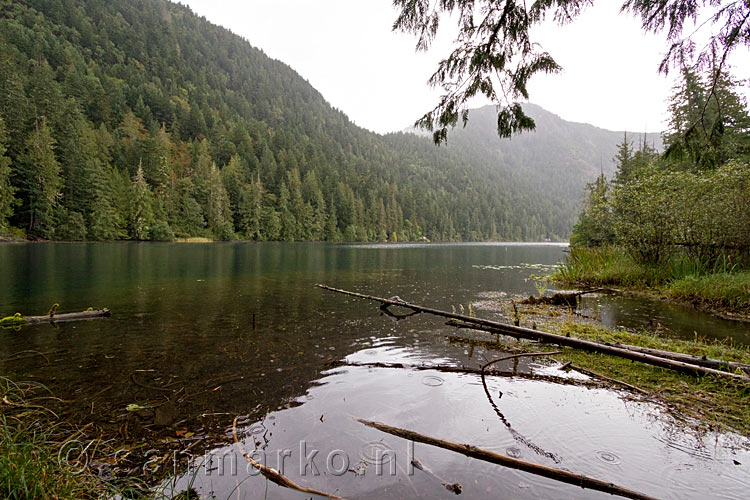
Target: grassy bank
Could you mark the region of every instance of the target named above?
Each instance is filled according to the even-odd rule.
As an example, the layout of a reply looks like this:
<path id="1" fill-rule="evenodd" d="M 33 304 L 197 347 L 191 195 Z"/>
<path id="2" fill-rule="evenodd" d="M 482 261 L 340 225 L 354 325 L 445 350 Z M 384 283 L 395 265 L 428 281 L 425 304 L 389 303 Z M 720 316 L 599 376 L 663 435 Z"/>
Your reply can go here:
<path id="1" fill-rule="evenodd" d="M 117 455 L 110 441 L 90 434 L 92 425 L 79 427 L 61 419 L 56 412 L 60 406 L 60 400 L 52 396 L 47 389 L 37 383 L 15 382 L 0 375 L 0 498 L 10 500 L 68 500 L 114 498 L 169 500 L 173 498 L 159 489 L 151 489 L 137 476 L 116 477 L 112 471 L 119 465 L 112 457 Z M 189 498 L 184 494 L 175 496 L 173 500 Z"/>
<path id="2" fill-rule="evenodd" d="M 568 258 L 553 276 L 554 281 L 568 285 L 595 287 L 604 286 L 623 287 L 636 290 L 648 290 L 670 299 L 718 311 L 750 316 L 750 272 L 732 264 L 728 259 L 719 259 L 710 263 L 687 257 L 674 257 L 664 262 L 656 264 L 640 264 L 620 249 L 613 247 L 596 248 L 572 247 Z"/>

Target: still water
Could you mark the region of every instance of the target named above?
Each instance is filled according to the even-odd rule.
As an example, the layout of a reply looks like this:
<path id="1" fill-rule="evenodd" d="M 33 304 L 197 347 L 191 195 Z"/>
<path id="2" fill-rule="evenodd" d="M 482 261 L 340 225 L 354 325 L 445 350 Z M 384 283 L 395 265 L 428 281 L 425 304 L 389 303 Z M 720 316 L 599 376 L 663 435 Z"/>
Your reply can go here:
<path id="1" fill-rule="evenodd" d="M 488 385 L 503 418 L 490 406 L 477 375 L 349 365 L 375 362 L 475 367 L 503 353 L 449 341 L 446 337 L 457 333 L 436 318 L 419 315 L 400 322 L 380 314 L 376 305 L 317 289 L 315 283 L 405 300 L 449 311 L 499 293 L 536 294 L 527 264 L 553 265 L 562 258 L 564 248 L 556 245 L 504 244 L 440 245 L 344 245 L 261 243 L 169 244 L 150 243 L 76 244 L 0 244 L 0 314 L 43 314 L 56 302 L 62 312 L 109 306 L 114 315 L 109 319 L 0 331 L 0 373 L 43 383 L 66 402 L 64 416 L 79 422 L 94 422 L 108 437 L 121 442 L 163 442 L 168 435 L 184 450 L 201 437 L 201 453 L 189 471 L 177 467 L 171 484 L 179 491 L 189 485 L 214 498 L 305 498 L 310 496 L 281 488 L 249 470 L 232 441 L 232 421 L 236 416 L 244 450 L 302 484 L 349 498 L 453 498 L 441 483 L 462 483 L 462 498 L 612 498 L 606 495 L 481 462 L 384 434 L 356 422 L 353 417 L 370 419 L 602 479 L 661 498 L 745 498 L 750 482 L 750 445 L 746 438 L 730 435 L 694 436 L 683 432 L 657 407 L 614 391 L 514 377 L 491 377 Z M 597 310 L 605 324 L 639 329 L 656 321 L 678 336 L 702 335 L 748 343 L 747 326 L 701 315 L 688 309 L 616 297 L 600 297 L 585 307 Z M 169 469 L 170 461 L 153 460 L 149 468 Z M 534 361 L 519 361 L 520 372 L 536 368 Z M 412 469 L 410 459 L 418 459 L 430 472 Z M 131 413 L 125 408 L 134 402 L 144 409 Z M 497 319 L 490 311 L 479 311 L 482 316 Z"/>

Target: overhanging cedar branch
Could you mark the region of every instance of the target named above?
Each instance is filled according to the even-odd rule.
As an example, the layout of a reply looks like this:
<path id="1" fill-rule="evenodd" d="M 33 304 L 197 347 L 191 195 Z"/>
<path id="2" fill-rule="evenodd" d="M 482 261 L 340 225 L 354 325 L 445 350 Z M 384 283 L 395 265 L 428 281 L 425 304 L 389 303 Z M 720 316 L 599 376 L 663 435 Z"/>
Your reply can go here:
<path id="1" fill-rule="evenodd" d="M 511 336 L 590 351 L 604 353 L 694 375 L 712 375 L 750 382 L 750 377 L 744 375 L 691 364 L 648 354 L 631 351 L 626 349 L 587 340 L 559 335 L 537 330 L 504 324 L 494 321 L 462 315 L 409 303 L 396 298 L 387 299 L 334 288 L 323 284 L 316 284 L 317 287 L 334 292 L 373 301 L 379 302 L 384 306 L 393 306 L 402 307 L 416 311 L 458 320 L 471 324 L 481 326 L 494 333 L 500 333 Z"/>

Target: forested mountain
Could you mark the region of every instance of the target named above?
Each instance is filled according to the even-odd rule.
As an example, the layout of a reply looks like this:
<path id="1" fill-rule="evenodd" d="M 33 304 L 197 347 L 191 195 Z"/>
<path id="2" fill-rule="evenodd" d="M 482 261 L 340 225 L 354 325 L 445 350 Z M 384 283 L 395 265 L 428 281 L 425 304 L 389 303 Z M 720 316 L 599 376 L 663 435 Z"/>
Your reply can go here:
<path id="1" fill-rule="evenodd" d="M 579 186 L 595 177 L 586 143 L 567 145 L 564 134 L 556 140 L 587 162 L 582 168 L 574 154 L 564 163 L 545 160 L 560 159 L 553 140 L 544 155 L 532 144 L 523 156 L 497 152 L 494 124 L 483 129 L 485 109 L 473 114 L 468 130 L 458 132 L 449 148 L 435 148 L 429 139 L 403 133 L 380 136 L 355 126 L 287 65 L 271 59 L 241 38 L 193 14 L 187 7 L 162 0 L 25 0 L 0 0 L 0 233 L 25 232 L 29 237 L 101 240 L 115 239 L 166 240 L 176 237 L 203 236 L 220 239 L 365 241 L 430 239 L 435 240 L 518 240 L 559 239 L 568 236 L 581 190 L 549 185 L 549 174 L 566 180 L 585 172 Z M 532 141 L 533 133 L 510 140 L 510 147 Z M 547 137 L 547 123 L 538 121 L 539 137 Z"/>
<path id="2" fill-rule="evenodd" d="M 660 151 L 662 147 L 661 135 L 606 130 L 589 124 L 566 121 L 534 104 L 523 104 L 523 110 L 536 122 L 536 130 L 519 134 L 510 139 L 500 139 L 497 134 L 497 114 L 493 105 L 471 110 L 467 126 L 454 128 L 448 135 L 447 149 L 479 169 L 495 170 L 502 178 L 511 180 L 520 186 L 523 192 L 532 192 L 542 198 L 549 199 L 552 212 L 561 216 L 557 222 L 567 227 L 575 223 L 584 187 L 602 172 L 610 178 L 616 170 L 615 157 L 618 151 L 618 146 L 626 137 L 628 142 L 632 141 L 637 150 L 645 140 L 647 146 Z"/>

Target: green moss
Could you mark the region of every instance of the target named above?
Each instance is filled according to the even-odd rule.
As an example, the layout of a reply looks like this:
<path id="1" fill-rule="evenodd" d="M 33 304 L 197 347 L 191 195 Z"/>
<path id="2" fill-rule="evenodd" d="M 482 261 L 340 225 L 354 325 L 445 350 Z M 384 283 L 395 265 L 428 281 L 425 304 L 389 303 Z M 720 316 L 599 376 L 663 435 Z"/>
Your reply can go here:
<path id="1" fill-rule="evenodd" d="M 3 317 L 0 321 L 0 327 L 6 328 L 10 328 L 24 325 L 26 323 L 26 319 L 22 317 L 20 313 L 16 313 L 12 316 Z"/>

